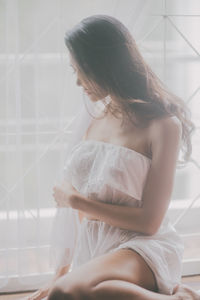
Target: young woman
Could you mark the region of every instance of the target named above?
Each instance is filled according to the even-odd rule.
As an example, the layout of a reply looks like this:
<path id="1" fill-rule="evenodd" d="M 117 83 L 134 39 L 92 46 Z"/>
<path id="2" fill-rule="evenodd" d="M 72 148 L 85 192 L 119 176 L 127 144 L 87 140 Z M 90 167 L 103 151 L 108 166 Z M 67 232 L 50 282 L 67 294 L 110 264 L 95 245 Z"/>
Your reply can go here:
<path id="1" fill-rule="evenodd" d="M 49 300 L 60 299 L 122 299 L 127 300 L 132 299 L 150 300 L 200 299 L 196 292 L 180 284 L 183 247 L 182 241 L 166 216 L 172 191 L 176 165 L 186 163 L 191 153 L 191 133 L 194 127 L 188 109 L 182 100 L 166 90 L 163 85 L 145 62 L 140 54 L 133 38 L 125 26 L 119 21 L 112 17 L 104 15 L 94 15 L 83 20 L 66 34 L 65 41 L 70 54 L 71 64 L 77 75 L 77 84 L 83 88 L 92 102 L 109 100 L 99 117 L 91 122 L 82 140 L 74 148 L 68 163 L 68 168 L 72 177 L 70 182 L 64 182 L 62 188 L 55 186 L 53 195 L 58 207 L 70 207 L 79 212 L 81 231 L 73 255 L 72 271 L 68 272 L 70 264 L 60 269 L 57 275 L 58 279 L 46 291 Z M 177 161 L 180 148 L 183 152 L 183 161 Z M 36 299 L 41 299 L 41 294 Z"/>

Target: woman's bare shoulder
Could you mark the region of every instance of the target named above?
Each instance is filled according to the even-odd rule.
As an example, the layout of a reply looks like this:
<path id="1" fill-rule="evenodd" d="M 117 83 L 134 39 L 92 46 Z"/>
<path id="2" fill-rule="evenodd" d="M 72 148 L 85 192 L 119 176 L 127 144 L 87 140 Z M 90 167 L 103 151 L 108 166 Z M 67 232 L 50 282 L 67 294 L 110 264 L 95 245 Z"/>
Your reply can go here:
<path id="1" fill-rule="evenodd" d="M 149 126 L 148 131 L 149 144 L 151 145 L 151 150 L 152 150 L 154 144 L 155 147 L 160 144 L 161 140 L 166 140 L 170 141 L 179 140 L 182 134 L 182 124 L 180 120 L 175 116 L 168 116 L 166 117 L 152 120 Z"/>
<path id="2" fill-rule="evenodd" d="M 157 134 L 157 133 L 162 131 L 167 133 L 167 131 L 177 130 L 180 131 L 182 127 L 182 123 L 181 122 L 176 116 L 168 116 L 166 117 L 158 118 L 151 121 L 150 125 L 149 126 L 149 130 L 148 130 L 151 137 L 155 137 Z"/>

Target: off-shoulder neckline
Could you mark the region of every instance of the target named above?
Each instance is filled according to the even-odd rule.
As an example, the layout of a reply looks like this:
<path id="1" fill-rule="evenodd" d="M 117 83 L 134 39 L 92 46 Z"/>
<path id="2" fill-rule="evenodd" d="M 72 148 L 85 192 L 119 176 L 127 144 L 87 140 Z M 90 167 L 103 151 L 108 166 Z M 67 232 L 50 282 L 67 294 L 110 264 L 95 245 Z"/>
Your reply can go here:
<path id="1" fill-rule="evenodd" d="M 120 149 L 120 148 L 135 154 L 137 154 L 137 155 L 142 157 L 150 162 L 152 161 L 152 159 L 141 153 L 136 151 L 136 150 L 120 145 L 107 142 L 98 140 L 90 139 L 83 139 L 85 140 L 81 140 L 80 143 L 93 143 L 102 144 L 102 145 L 115 147 Z"/>

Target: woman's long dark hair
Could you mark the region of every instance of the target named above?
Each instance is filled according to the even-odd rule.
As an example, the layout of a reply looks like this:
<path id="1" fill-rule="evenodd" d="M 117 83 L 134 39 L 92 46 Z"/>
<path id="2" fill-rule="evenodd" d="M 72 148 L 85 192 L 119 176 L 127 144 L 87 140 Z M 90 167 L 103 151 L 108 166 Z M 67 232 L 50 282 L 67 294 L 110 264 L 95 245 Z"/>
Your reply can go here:
<path id="1" fill-rule="evenodd" d="M 117 105 L 124 116 L 129 118 L 136 126 L 146 126 L 150 120 L 164 116 L 175 116 L 182 122 L 182 142 L 181 149 L 184 155 L 184 161 L 178 161 L 178 164 L 184 166 L 189 159 L 192 151 L 191 134 L 195 127 L 191 119 L 191 113 L 184 101 L 172 93 L 168 91 L 164 85 L 143 59 L 132 36 L 126 27 L 118 20 L 110 16 L 104 15 L 94 15 L 84 19 L 65 34 L 65 43 L 80 71 L 84 76 L 105 90 L 111 95 L 116 96 Z M 114 114 L 114 110 L 110 107 L 111 112 Z"/>

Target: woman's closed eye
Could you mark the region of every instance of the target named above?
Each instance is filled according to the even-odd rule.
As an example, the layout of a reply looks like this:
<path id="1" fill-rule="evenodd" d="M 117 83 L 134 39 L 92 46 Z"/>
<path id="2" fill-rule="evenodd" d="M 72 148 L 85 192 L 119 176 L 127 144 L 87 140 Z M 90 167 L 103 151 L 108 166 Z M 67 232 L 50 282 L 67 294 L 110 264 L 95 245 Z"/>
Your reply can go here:
<path id="1" fill-rule="evenodd" d="M 76 71 L 74 67 L 70 64 L 71 69 L 73 73 L 76 73 Z"/>

